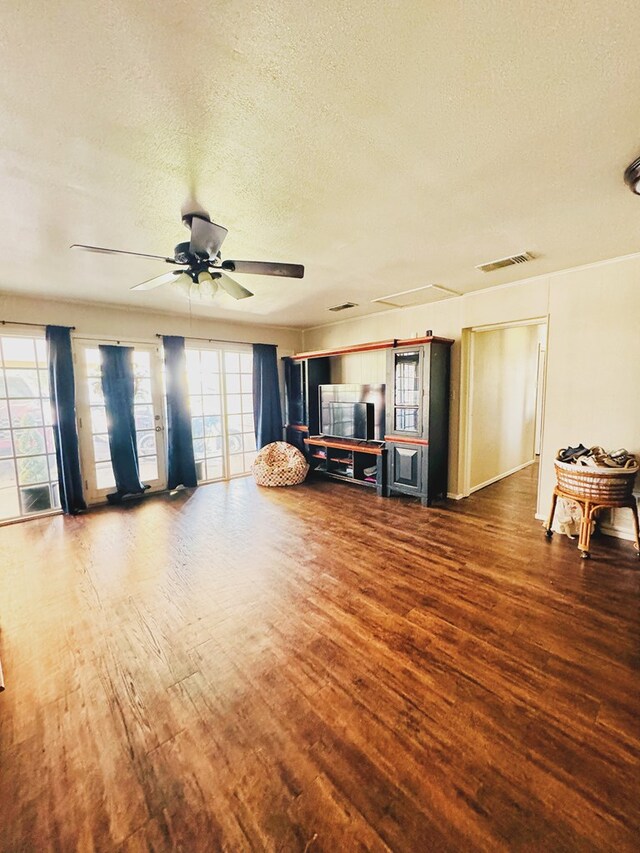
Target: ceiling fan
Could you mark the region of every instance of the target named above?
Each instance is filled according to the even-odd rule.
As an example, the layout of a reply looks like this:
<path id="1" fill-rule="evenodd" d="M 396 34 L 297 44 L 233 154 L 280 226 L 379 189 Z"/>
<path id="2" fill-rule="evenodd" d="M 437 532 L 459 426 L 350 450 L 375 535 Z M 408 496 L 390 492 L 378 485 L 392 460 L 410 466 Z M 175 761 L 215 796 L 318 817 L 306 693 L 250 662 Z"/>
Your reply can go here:
<path id="1" fill-rule="evenodd" d="M 70 248 L 100 253 L 143 257 L 162 261 L 180 268 L 151 278 L 133 286 L 130 290 L 150 290 L 167 283 L 173 283 L 187 296 L 206 300 L 214 297 L 219 287 L 230 296 L 237 300 L 250 297 L 254 294 L 229 276 L 228 272 L 299 278 L 304 277 L 304 266 L 296 264 L 254 261 L 221 260 L 220 249 L 229 229 L 211 221 L 208 213 L 203 210 L 184 213 L 181 220 L 191 232 L 190 241 L 177 244 L 171 257 L 79 244 L 73 244 Z"/>

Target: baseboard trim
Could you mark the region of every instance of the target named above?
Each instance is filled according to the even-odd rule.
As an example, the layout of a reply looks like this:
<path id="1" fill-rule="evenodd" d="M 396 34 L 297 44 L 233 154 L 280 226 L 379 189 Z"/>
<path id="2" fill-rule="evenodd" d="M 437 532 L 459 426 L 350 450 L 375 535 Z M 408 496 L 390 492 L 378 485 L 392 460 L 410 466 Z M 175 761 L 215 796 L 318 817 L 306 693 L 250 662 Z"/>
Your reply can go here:
<path id="1" fill-rule="evenodd" d="M 460 500 L 466 497 L 462 494 L 447 493 L 447 498 L 449 499 L 456 500 Z"/>
<path id="2" fill-rule="evenodd" d="M 494 477 L 478 485 L 471 488 L 469 493 L 471 494 L 481 489 L 509 476 L 534 464 L 536 459 L 534 458 L 508 471 Z"/>
<path id="3" fill-rule="evenodd" d="M 633 531 L 605 524 L 601 524 L 599 529 L 603 534 L 611 537 L 628 541 L 635 541 L 635 537 Z M 543 522 L 547 522 L 547 515 L 543 515 L 539 513 L 535 513 L 535 519 Z"/>

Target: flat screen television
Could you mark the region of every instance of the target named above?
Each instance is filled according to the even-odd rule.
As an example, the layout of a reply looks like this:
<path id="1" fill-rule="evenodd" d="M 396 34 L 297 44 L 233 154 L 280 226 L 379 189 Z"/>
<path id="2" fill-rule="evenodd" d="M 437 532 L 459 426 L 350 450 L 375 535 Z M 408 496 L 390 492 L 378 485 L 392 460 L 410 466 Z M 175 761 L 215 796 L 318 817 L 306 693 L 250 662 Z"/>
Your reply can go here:
<path id="1" fill-rule="evenodd" d="M 365 440 L 373 438 L 373 423 L 374 413 L 372 404 L 361 402 L 353 403 L 329 401 L 323 406 L 322 413 L 323 434 L 330 436 Z"/>
<path id="2" fill-rule="evenodd" d="M 323 435 L 338 437 L 380 441 L 384 438 L 385 408 L 385 385 L 328 384 L 319 386 L 320 429 Z"/>

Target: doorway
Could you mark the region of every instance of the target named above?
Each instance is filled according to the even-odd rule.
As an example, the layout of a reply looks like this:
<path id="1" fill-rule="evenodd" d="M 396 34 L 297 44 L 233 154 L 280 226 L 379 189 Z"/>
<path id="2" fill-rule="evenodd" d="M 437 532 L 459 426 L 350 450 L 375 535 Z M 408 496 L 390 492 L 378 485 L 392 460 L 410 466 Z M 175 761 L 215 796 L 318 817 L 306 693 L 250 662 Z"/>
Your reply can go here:
<path id="1" fill-rule="evenodd" d="M 545 319 L 541 318 L 517 323 L 469 329 L 467 337 L 468 389 L 465 446 L 464 494 L 468 495 L 507 477 L 535 463 L 540 450 L 542 432 L 547 324 Z"/>

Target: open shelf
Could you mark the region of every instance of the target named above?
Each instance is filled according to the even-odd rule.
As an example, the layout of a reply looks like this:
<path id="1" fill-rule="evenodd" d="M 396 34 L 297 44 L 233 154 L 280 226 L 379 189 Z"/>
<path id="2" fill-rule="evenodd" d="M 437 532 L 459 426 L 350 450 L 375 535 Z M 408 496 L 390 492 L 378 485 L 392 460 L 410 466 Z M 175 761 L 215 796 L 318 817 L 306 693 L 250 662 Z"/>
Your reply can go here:
<path id="1" fill-rule="evenodd" d="M 311 449 L 310 456 L 312 460 L 318 459 L 321 463 L 315 467 L 314 471 L 327 477 L 368 487 L 376 488 L 381 494 L 385 472 L 384 443 L 317 436 L 304 439 L 304 443 Z"/>

